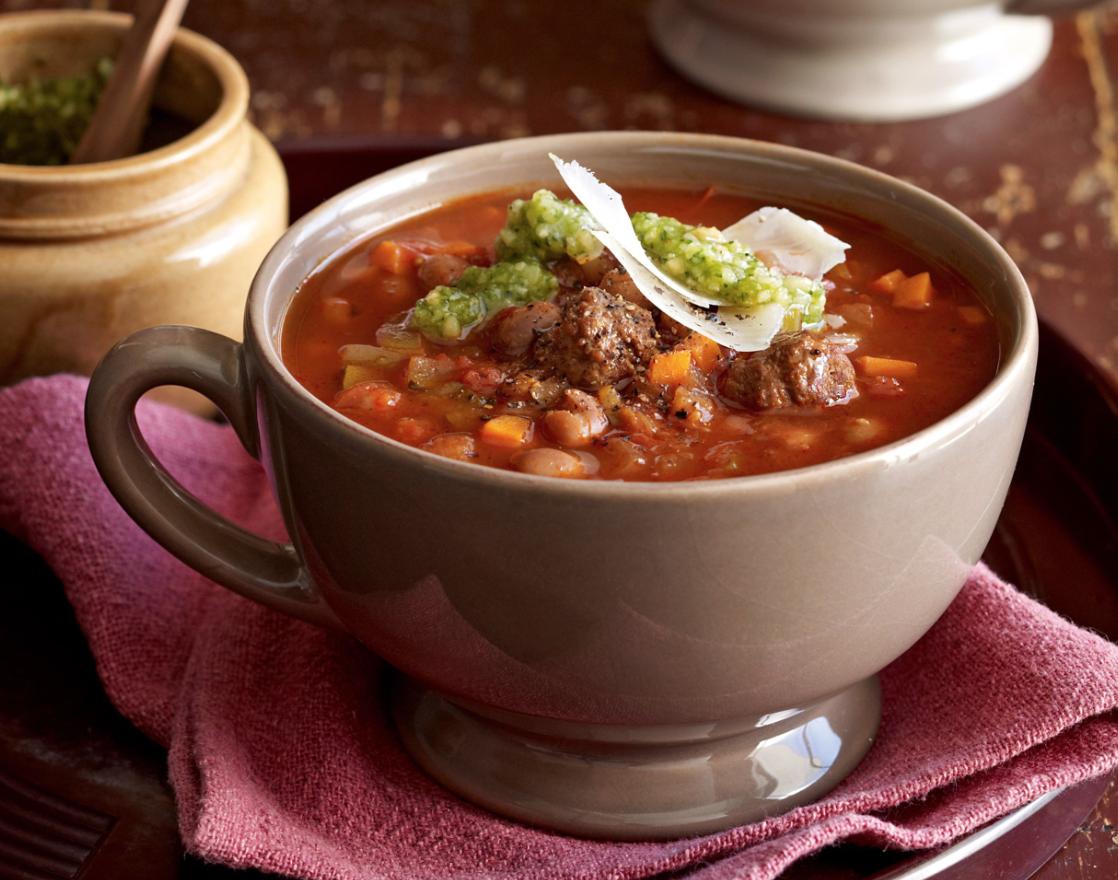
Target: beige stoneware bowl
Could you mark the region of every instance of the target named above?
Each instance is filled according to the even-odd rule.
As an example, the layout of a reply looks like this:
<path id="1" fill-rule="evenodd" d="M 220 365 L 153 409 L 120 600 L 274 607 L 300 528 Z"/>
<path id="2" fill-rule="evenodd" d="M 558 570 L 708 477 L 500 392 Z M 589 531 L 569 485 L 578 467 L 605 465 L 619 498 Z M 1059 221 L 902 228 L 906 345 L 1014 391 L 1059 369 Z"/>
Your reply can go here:
<path id="1" fill-rule="evenodd" d="M 182 122 L 169 131 L 170 142 L 122 160 L 75 166 L 40 167 L 0 164 L 0 385 L 57 372 L 89 374 L 106 351 L 125 334 L 151 325 L 184 322 L 239 337 L 245 299 L 254 271 L 287 226 L 287 180 L 280 159 L 268 141 L 247 120 L 249 90 L 244 71 L 224 49 L 198 34 L 179 28 L 157 82 L 153 105 Z M 0 14 L 0 81 L 23 82 L 30 74 L 44 79 L 88 74 L 98 58 L 116 55 L 132 17 L 118 13 L 69 10 Z M 195 409 L 204 401 L 169 388 L 163 396 Z"/>
<path id="2" fill-rule="evenodd" d="M 340 194 L 295 224 L 266 257 L 249 295 L 243 344 L 190 327 L 160 327 L 129 336 L 107 355 L 93 376 L 86 407 L 90 448 L 106 482 L 128 512 L 170 551 L 228 588 L 285 613 L 352 633 L 396 668 L 393 710 L 405 745 L 425 769 L 458 793 L 504 815 L 577 834 L 637 839 L 703 833 L 762 818 L 821 796 L 858 764 L 872 743 L 881 710 L 875 674 L 921 637 L 951 602 L 987 543 L 1011 480 L 1028 410 L 1037 346 L 1035 314 L 1022 276 L 999 246 L 968 218 L 924 191 L 856 165 L 798 150 L 731 138 L 655 133 L 598 133 L 526 139 L 447 153 L 390 171 Z M 585 163 L 610 183 L 720 184 L 774 202 L 808 203 L 876 223 L 967 279 L 996 316 L 1004 358 L 995 379 L 977 398 L 941 422 L 898 443 L 834 462 L 773 475 L 679 484 L 562 481 L 442 459 L 371 432 L 320 403 L 297 383 L 279 359 L 279 336 L 293 292 L 323 260 L 351 243 L 444 201 L 496 188 L 558 184 L 548 151 Z M 269 476 L 293 543 L 275 544 L 246 533 L 185 494 L 138 439 L 132 408 L 145 390 L 168 382 L 194 388 L 214 400 Z"/>

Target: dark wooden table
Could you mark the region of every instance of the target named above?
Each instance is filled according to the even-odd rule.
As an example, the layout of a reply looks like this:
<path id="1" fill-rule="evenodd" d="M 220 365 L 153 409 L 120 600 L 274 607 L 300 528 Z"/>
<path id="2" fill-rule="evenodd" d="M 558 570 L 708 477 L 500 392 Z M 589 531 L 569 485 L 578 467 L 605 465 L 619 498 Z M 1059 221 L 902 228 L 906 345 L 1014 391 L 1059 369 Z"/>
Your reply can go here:
<path id="1" fill-rule="evenodd" d="M 254 88 L 252 115 L 271 138 L 285 142 L 347 139 L 391 149 L 431 150 L 467 139 L 490 139 L 568 131 L 632 128 L 715 132 L 790 144 L 841 156 L 910 180 L 960 207 L 998 238 L 1024 271 L 1042 315 L 1110 373 L 1118 376 L 1118 293 L 1113 283 L 1118 267 L 1118 113 L 1112 73 L 1118 56 L 1118 12 L 1094 12 L 1058 23 L 1053 53 L 1039 73 L 1016 91 L 981 108 L 933 120 L 887 125 L 833 124 L 791 118 L 737 106 L 698 89 L 675 75 L 650 47 L 643 16 L 645 0 L 573 0 L 552 4 L 521 0 L 193 0 L 184 24 L 221 42 L 244 64 Z M 1038 875 L 1044 879 L 1118 877 L 1118 793 L 1112 787 L 1090 820 Z M 33 0 L 0 0 L 0 11 L 90 4 Z M 132 10 L 132 0 L 94 1 L 94 6 Z"/>

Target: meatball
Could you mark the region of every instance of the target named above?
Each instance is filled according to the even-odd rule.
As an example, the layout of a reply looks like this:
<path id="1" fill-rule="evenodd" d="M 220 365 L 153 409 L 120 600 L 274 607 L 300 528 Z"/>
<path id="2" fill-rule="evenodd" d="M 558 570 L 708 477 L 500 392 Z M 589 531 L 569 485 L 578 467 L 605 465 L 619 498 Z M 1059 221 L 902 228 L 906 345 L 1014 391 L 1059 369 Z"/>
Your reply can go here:
<path id="1" fill-rule="evenodd" d="M 421 258 L 417 267 L 417 276 L 424 289 L 428 291 L 440 286 L 453 286 L 461 277 L 470 264 L 460 257 L 449 254 L 434 254 Z"/>
<path id="2" fill-rule="evenodd" d="M 493 349 L 499 353 L 508 356 L 516 356 L 526 353 L 538 337 L 558 323 L 562 313 L 558 306 L 549 302 L 540 302 L 507 309 L 497 317 L 492 340 Z"/>
<path id="3" fill-rule="evenodd" d="M 562 288 L 575 289 L 587 286 L 598 286 L 605 287 L 603 281 L 605 276 L 618 270 L 619 265 L 609 251 L 603 251 L 598 257 L 582 262 L 578 262 L 570 258 L 564 258 L 556 263 L 551 267 Z"/>
<path id="4" fill-rule="evenodd" d="M 653 318 L 649 311 L 598 288 L 586 287 L 569 297 L 564 306 L 560 322 L 540 337 L 536 345 L 537 365 L 548 371 L 562 375 L 572 385 L 592 389 L 597 389 L 635 375 L 647 365 L 652 356 L 659 351 L 660 343 Z"/>
<path id="5" fill-rule="evenodd" d="M 614 269 L 604 275 L 599 286 L 604 290 L 621 297 L 626 300 L 643 308 L 649 309 L 653 308 L 631 277 L 624 269 Z"/>
<path id="6" fill-rule="evenodd" d="M 751 409 L 760 410 L 791 406 L 828 406 L 847 403 L 857 396 L 854 368 L 849 359 L 835 344 L 815 333 L 806 332 L 778 337 L 768 349 L 747 357 L 739 355 L 733 359 L 727 371 L 723 392 L 727 398 Z"/>

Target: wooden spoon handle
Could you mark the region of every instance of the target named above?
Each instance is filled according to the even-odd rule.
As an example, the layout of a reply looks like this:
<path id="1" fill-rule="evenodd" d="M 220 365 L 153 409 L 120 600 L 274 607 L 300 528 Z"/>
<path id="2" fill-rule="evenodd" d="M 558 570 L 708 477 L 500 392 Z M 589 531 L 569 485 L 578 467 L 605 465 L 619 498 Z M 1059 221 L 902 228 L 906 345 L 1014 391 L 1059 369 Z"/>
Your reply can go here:
<path id="1" fill-rule="evenodd" d="M 135 154 L 139 148 L 143 128 L 160 68 L 189 0 L 148 0 L 139 7 L 133 24 L 127 33 L 114 64 L 113 71 L 98 104 L 90 124 L 70 159 L 71 165 L 112 160 Z"/>

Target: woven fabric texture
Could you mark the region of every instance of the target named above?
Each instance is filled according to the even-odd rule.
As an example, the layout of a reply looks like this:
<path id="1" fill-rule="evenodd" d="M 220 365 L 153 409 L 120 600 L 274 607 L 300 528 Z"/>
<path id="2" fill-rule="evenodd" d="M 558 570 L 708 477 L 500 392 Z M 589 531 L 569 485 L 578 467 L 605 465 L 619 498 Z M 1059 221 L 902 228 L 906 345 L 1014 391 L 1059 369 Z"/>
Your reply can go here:
<path id="1" fill-rule="evenodd" d="M 355 640 L 277 614 L 228 592 L 169 556 L 126 516 L 101 483 L 85 443 L 82 414 L 85 380 L 57 376 L 0 390 L 0 525 L 38 551 L 59 575 L 94 654 L 104 687 L 118 710 L 167 749 L 183 836 L 190 851 L 208 860 L 318 880 L 545 880 L 625 880 L 677 869 L 702 880 L 766 880 L 819 848 L 848 839 L 878 847 L 921 848 L 943 844 L 1054 788 L 1102 773 L 1118 765 L 1118 723 L 1107 715 L 1118 703 L 1118 647 L 1052 613 L 979 566 L 941 620 L 920 642 L 881 674 L 885 714 L 878 739 L 858 769 L 825 799 L 766 821 L 701 838 L 657 843 L 621 843 L 578 839 L 519 825 L 466 803 L 427 778 L 404 753 L 384 710 L 384 666 Z M 283 538 L 282 525 L 261 467 L 243 451 L 231 430 L 158 405 L 140 404 L 140 425 L 154 450 L 189 490 L 224 514 L 265 536 Z"/>

